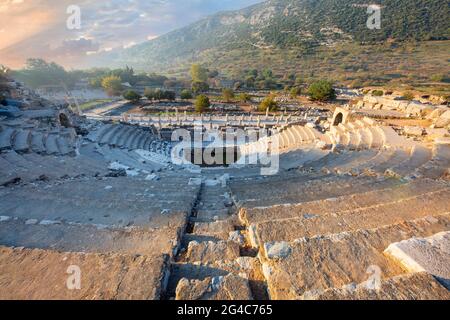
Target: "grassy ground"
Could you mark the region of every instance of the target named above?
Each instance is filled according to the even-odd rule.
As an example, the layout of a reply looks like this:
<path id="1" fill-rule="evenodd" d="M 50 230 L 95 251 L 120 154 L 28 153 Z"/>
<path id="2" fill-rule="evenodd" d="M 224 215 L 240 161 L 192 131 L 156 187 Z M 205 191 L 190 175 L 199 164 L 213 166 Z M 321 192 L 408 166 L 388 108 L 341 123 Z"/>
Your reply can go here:
<path id="1" fill-rule="evenodd" d="M 86 103 L 80 104 L 80 107 L 81 111 L 85 111 L 93 108 L 99 105 L 106 103 L 112 102 L 114 100 L 110 99 L 100 99 L 98 100 L 94 100 Z"/>
<path id="2" fill-rule="evenodd" d="M 321 47 L 308 54 L 303 54 L 294 49 L 273 49 L 233 50 L 225 52 L 213 50 L 203 52 L 198 59 L 209 68 L 218 70 L 229 77 L 238 78 L 243 78 L 243 70 L 254 69 L 262 70 L 266 68 L 271 68 L 280 80 L 287 74 L 293 73 L 299 76 L 307 82 L 315 79 L 324 78 L 332 80 L 341 85 L 348 85 L 356 87 L 376 86 L 385 86 L 395 88 L 410 86 L 429 94 L 450 95 L 450 83 L 432 81 L 433 76 L 441 75 L 448 79 L 450 78 L 450 41 L 430 41 L 426 42 L 387 43 L 376 45 L 361 45 L 353 43 L 340 44 L 334 47 Z M 172 70 L 170 74 L 179 76 L 187 74 L 190 64 L 194 61 L 189 61 Z"/>

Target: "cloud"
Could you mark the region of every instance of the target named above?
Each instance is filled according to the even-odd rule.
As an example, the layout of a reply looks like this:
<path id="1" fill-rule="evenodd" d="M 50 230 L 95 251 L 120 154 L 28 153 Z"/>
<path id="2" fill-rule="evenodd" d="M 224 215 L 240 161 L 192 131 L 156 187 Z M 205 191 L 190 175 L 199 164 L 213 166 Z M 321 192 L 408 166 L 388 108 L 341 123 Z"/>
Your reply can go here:
<path id="1" fill-rule="evenodd" d="M 84 0 L 0 0 L 0 20 L 9 22 L 0 28 L 0 63 L 5 63 L 17 68 L 29 57 L 39 57 L 57 62 L 70 67 L 76 67 L 86 56 L 88 51 L 90 54 L 112 48 L 122 48 L 153 39 L 163 34 L 191 23 L 205 16 L 221 10 L 237 9 L 262 1 L 260 0 L 110 0 L 106 1 Z M 81 10 L 81 30 L 70 30 L 66 29 L 67 7 L 73 4 L 78 5 Z"/>

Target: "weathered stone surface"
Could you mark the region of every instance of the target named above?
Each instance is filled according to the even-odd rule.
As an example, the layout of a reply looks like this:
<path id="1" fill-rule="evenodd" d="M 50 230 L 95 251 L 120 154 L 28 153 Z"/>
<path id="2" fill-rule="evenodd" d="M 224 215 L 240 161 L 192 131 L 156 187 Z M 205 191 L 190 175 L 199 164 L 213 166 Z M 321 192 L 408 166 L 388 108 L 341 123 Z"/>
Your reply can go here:
<path id="1" fill-rule="evenodd" d="M 210 277 L 203 280 L 192 280 L 184 279 L 180 280 L 176 290 L 176 300 L 252 300 L 252 296 L 248 282 L 248 280 L 232 274 L 228 274 L 230 275 L 210 278 Z"/>
<path id="2" fill-rule="evenodd" d="M 427 238 L 414 238 L 391 244 L 385 251 L 386 256 L 387 255 L 397 262 L 409 272 L 428 272 L 437 278 L 445 286 L 450 289 L 450 232 L 446 231 Z"/>
<path id="3" fill-rule="evenodd" d="M 414 136 L 418 136 L 419 137 L 423 135 L 423 128 L 419 127 L 410 126 L 406 126 L 405 128 L 404 126 L 404 132 L 408 135 Z"/>
<path id="4" fill-rule="evenodd" d="M 143 256 L 107 254 L 62 253 L 48 250 L 11 248 L 0 247 L 0 299 L 60 299 L 64 300 L 81 299 L 91 300 L 128 299 L 160 299 L 167 276 L 167 256 L 154 257 L 150 258 Z M 69 290 L 66 282 L 72 283 L 70 276 L 75 274 L 73 270 L 80 270 L 80 289 Z"/>
<path id="5" fill-rule="evenodd" d="M 277 242 L 265 243 L 264 246 L 264 253 L 266 258 L 269 259 L 282 259 L 286 258 L 290 255 L 291 251 L 291 247 L 290 247 L 289 243 L 282 241 L 284 242 Z"/>
<path id="6" fill-rule="evenodd" d="M 450 125 L 450 110 L 449 110 L 445 112 L 436 120 L 435 125 L 436 128 L 444 128 Z"/>
<path id="7" fill-rule="evenodd" d="M 428 236 L 448 229 L 450 221 L 448 214 L 432 218 L 422 219 L 407 223 L 401 223 L 371 230 L 362 230 L 317 237 L 300 239 L 290 243 L 292 251 L 286 259 L 268 260 L 264 261 L 263 271 L 268 284 L 271 299 L 298 299 L 308 291 L 342 287 L 349 284 L 365 282 L 370 276 L 367 272 L 371 266 L 377 266 L 381 272 L 382 278 L 388 278 L 403 274 L 405 270 L 382 253 L 390 243 L 404 240 L 416 236 Z"/>
<path id="8" fill-rule="evenodd" d="M 442 286 L 429 274 L 424 273 L 415 273 L 398 276 L 381 281 L 381 285 L 379 289 L 369 289 L 363 285 L 350 285 L 343 288 L 335 289 L 330 289 L 323 292 L 308 292 L 301 298 L 311 300 L 450 300 L 450 292 Z"/>
<path id="9" fill-rule="evenodd" d="M 190 262 L 200 262 L 205 263 L 219 261 L 223 260 L 228 261 L 232 261 L 239 257 L 240 253 L 239 245 L 235 242 L 231 241 L 224 241 L 214 242 L 210 241 L 206 242 L 199 242 L 193 241 L 189 243 L 186 259 Z"/>

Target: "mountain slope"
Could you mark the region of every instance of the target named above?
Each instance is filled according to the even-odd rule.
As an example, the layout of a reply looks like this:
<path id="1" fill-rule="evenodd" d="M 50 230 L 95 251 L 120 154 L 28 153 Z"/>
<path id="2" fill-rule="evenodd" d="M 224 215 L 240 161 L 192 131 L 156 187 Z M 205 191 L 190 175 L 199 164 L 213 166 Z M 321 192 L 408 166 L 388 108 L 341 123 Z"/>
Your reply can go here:
<path id="1" fill-rule="evenodd" d="M 367 42 L 376 42 L 393 38 L 401 41 L 410 38 L 418 40 L 426 40 L 449 39 L 449 24 L 450 18 L 448 1 L 438 0 L 377 0 L 381 8 L 382 25 L 380 30 L 369 30 L 366 25 L 368 17 L 366 1 L 360 0 L 270 0 L 238 11 L 224 12 L 211 16 L 186 27 L 169 33 L 158 38 L 119 52 L 112 53 L 109 57 L 116 64 L 126 64 L 145 69 L 162 69 L 197 57 L 198 54 L 211 50 L 227 51 L 236 49 L 273 48 L 297 48 L 301 51 L 307 51 L 316 46 L 333 44 L 344 41 Z"/>

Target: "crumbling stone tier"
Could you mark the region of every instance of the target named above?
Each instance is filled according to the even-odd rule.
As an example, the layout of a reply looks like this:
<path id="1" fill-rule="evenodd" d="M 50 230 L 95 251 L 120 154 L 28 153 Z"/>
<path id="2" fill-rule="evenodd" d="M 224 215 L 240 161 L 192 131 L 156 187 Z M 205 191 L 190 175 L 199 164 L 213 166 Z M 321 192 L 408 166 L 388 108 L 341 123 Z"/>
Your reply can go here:
<path id="1" fill-rule="evenodd" d="M 0 115 L 0 299 L 178 299 L 182 300 L 355 299 L 449 299 L 450 259 L 450 147 L 448 113 L 442 106 L 433 110 L 414 104 L 391 104 L 387 101 L 364 99 L 354 108 L 339 108 L 326 122 L 281 126 L 272 136 L 241 146 L 240 153 L 247 156 L 269 151 L 279 157 L 279 170 L 273 175 L 262 175 L 261 167 L 232 165 L 225 168 L 200 168 L 193 165 L 177 165 L 171 162 L 172 143 L 161 139 L 156 128 L 123 123 L 88 119 L 73 113 L 64 105 L 53 105 L 11 79 L 4 79 Z M 394 127 L 385 119 L 431 118 L 430 127 Z"/>

